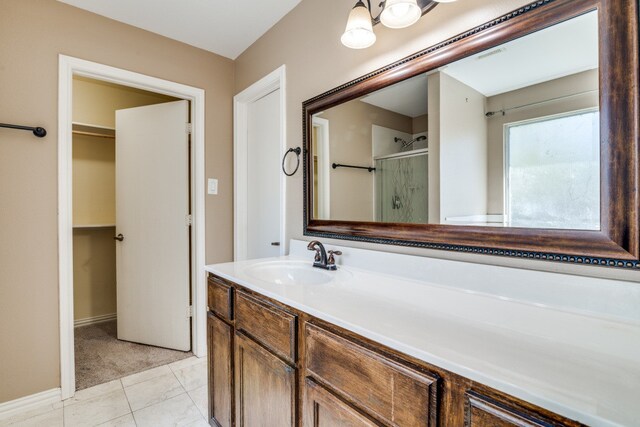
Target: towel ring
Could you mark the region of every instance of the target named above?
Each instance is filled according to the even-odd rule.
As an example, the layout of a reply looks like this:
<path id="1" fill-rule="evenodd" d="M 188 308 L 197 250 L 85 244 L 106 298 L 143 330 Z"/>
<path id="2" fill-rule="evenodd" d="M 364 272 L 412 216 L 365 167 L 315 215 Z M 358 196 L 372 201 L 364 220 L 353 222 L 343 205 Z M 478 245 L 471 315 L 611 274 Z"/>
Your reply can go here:
<path id="1" fill-rule="evenodd" d="M 300 147 L 295 147 L 297 148 L 289 148 L 285 153 L 282 162 L 282 167 L 283 173 L 287 176 L 293 176 L 297 171 L 300 165 L 300 157 L 301 151 L 302 151 Z M 297 159 L 297 163 L 295 168 L 293 172 L 289 173 L 286 171 L 285 166 L 286 159 L 289 153 L 291 153 L 292 152 L 296 153 Z"/>

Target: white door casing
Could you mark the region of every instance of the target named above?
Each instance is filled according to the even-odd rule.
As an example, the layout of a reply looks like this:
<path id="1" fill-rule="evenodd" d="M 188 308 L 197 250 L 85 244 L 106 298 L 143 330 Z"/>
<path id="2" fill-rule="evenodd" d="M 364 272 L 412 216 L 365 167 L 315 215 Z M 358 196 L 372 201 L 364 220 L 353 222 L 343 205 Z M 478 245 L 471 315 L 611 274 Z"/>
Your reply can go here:
<path id="1" fill-rule="evenodd" d="M 191 103 L 190 117 L 192 125 L 191 176 L 191 211 L 192 215 L 191 242 L 192 264 L 191 262 L 193 316 L 191 321 L 192 331 L 192 352 L 198 357 L 206 357 L 206 278 L 204 269 L 205 261 L 205 128 L 205 93 L 203 89 L 193 87 L 97 63 L 59 54 L 58 91 L 58 231 L 60 346 L 60 382 L 62 399 L 73 397 L 75 391 L 74 342 L 72 235 L 73 231 L 72 206 L 72 89 L 73 75 L 81 76 L 149 91 L 187 100 Z"/>
<path id="2" fill-rule="evenodd" d="M 184 351 L 190 350 L 189 283 L 189 170 L 188 101 L 177 101 L 116 111 L 116 234 L 124 236 L 122 241 L 116 241 L 118 339 Z"/>
<path id="3" fill-rule="evenodd" d="M 279 128 L 279 155 L 278 164 L 274 166 L 279 172 L 280 211 L 279 218 L 279 255 L 283 255 L 287 252 L 286 231 L 286 178 L 280 170 L 280 162 L 287 148 L 286 139 L 286 89 L 285 85 L 286 77 L 286 69 L 283 65 L 234 97 L 234 261 L 248 259 L 248 223 L 249 219 L 248 206 L 248 165 L 248 118 L 249 106 L 275 90 L 279 89 L 279 103 L 277 123 Z"/>
<path id="4" fill-rule="evenodd" d="M 248 184 L 247 191 L 247 258 L 252 259 L 278 256 L 280 252 L 280 247 L 273 244 L 280 244 L 280 222 L 279 222 L 281 199 L 279 180 L 281 172 L 280 168 L 279 125 L 278 117 L 279 113 L 280 89 L 276 90 L 248 105 L 247 123 L 247 162 L 248 166 L 247 175 Z"/>
<path id="5" fill-rule="evenodd" d="M 329 120 L 318 117 L 312 117 L 312 125 L 316 131 L 317 141 L 313 141 L 317 144 L 318 168 L 318 219 L 330 220 L 330 173 L 331 169 L 330 154 Z"/>

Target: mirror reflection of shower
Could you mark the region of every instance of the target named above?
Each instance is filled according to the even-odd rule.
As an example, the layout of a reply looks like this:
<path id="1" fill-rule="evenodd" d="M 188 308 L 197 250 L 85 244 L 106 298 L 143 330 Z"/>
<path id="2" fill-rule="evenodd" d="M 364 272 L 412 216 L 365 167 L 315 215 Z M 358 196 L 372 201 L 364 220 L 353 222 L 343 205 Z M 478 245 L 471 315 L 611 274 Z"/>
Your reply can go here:
<path id="1" fill-rule="evenodd" d="M 425 127 L 414 126 L 413 133 L 375 125 L 372 128 L 372 147 L 374 164 L 376 168 L 374 190 L 375 220 L 383 222 L 422 223 L 428 223 L 428 134 Z"/>
<path id="2" fill-rule="evenodd" d="M 428 155 L 425 149 L 420 152 L 399 156 L 376 159 L 376 180 L 377 220 L 385 222 L 428 223 Z"/>
<path id="3" fill-rule="evenodd" d="M 402 138 L 398 137 L 394 137 L 394 142 L 396 143 L 400 143 L 401 145 L 401 149 L 404 150 L 411 150 L 415 142 L 419 142 L 424 141 L 428 138 L 424 135 L 421 135 L 417 137 L 410 140 L 406 140 Z"/>

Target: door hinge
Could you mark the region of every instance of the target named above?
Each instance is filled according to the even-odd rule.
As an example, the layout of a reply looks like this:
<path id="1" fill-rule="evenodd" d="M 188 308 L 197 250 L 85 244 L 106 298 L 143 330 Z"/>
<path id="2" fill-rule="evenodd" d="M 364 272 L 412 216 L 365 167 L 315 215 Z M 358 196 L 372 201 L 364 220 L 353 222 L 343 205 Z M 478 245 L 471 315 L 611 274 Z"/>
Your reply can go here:
<path id="1" fill-rule="evenodd" d="M 193 317 L 193 305 L 192 307 L 191 305 L 187 307 L 187 317 L 189 318 Z"/>
<path id="2" fill-rule="evenodd" d="M 186 132 L 187 134 L 191 134 L 192 132 L 192 124 L 190 123 L 186 123 Z"/>
<path id="3" fill-rule="evenodd" d="M 191 226 L 193 222 L 193 219 L 191 214 L 189 214 L 188 216 L 187 214 L 185 221 L 187 226 Z"/>

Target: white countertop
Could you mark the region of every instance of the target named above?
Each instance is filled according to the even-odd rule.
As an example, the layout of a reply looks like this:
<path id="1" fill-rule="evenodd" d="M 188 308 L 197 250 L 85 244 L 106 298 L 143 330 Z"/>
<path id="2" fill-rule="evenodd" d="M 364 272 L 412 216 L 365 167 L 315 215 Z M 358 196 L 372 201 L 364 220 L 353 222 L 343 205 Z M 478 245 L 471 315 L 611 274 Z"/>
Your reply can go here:
<path id="1" fill-rule="evenodd" d="M 270 283 L 248 274 L 247 269 L 257 264 L 277 260 L 287 260 L 311 263 L 313 253 L 306 252 L 306 242 L 292 241 L 291 256 L 211 265 L 206 270 L 295 308 L 419 359 L 502 391 L 572 419 L 593 426 L 640 425 L 640 284 L 458 262 L 332 246 L 342 250 L 344 263 L 330 283 L 309 285 Z"/>

